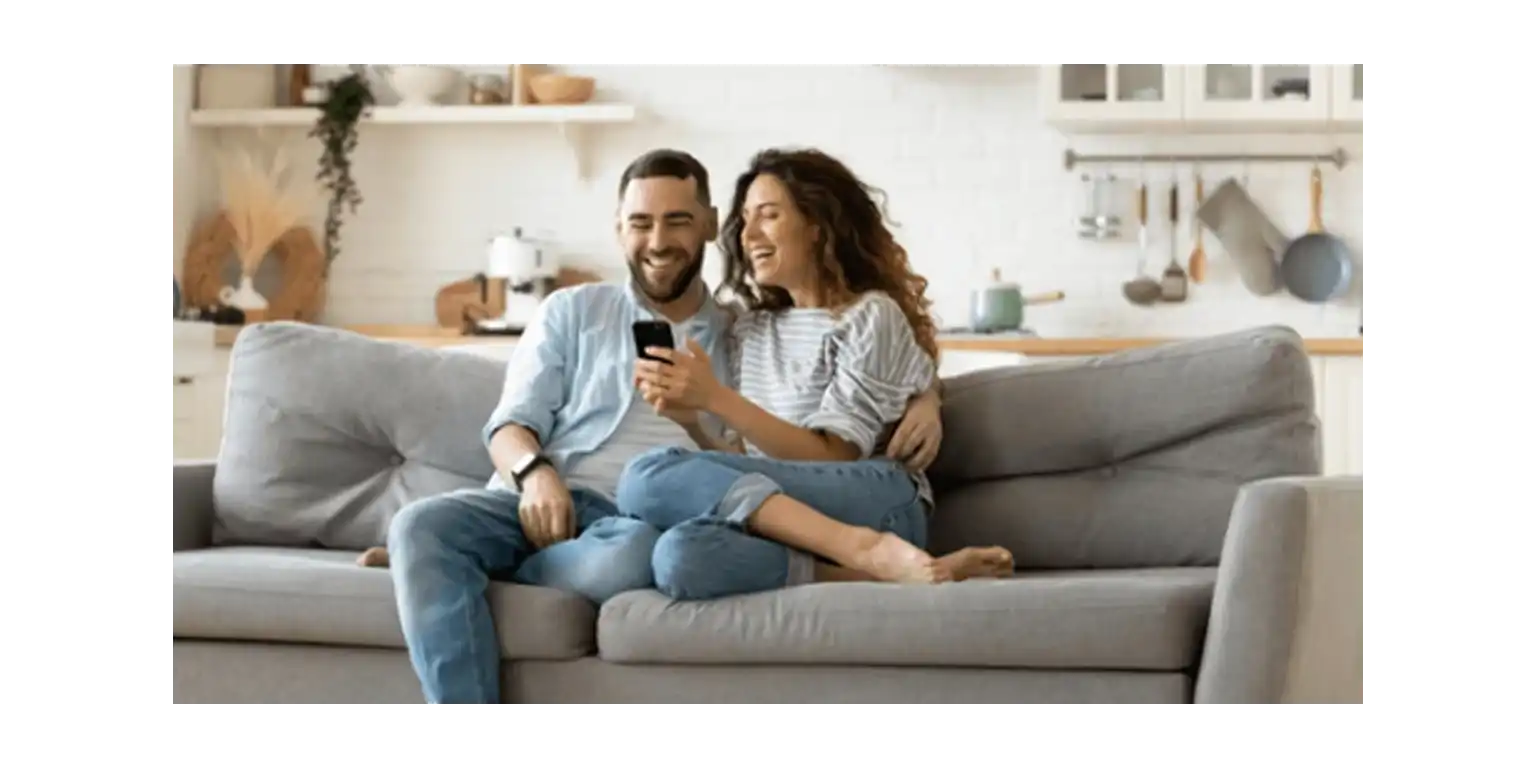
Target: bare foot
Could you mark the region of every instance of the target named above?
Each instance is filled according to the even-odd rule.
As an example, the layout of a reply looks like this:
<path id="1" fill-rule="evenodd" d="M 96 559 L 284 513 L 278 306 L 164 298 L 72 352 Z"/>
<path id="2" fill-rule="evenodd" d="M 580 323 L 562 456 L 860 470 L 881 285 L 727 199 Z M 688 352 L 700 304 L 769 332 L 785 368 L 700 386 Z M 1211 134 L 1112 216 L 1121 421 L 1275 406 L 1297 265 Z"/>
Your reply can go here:
<path id="1" fill-rule="evenodd" d="M 387 568 L 389 565 L 389 559 L 388 550 L 384 547 L 371 547 L 363 552 L 356 561 L 358 565 L 366 567 L 382 567 Z"/>
<path id="2" fill-rule="evenodd" d="M 974 578 L 1000 578 L 1011 576 L 1014 571 L 1014 563 L 1011 553 L 1003 547 L 969 547 L 944 555 L 937 560 L 940 566 L 949 572 L 955 581 L 959 581 Z"/>
<path id="3" fill-rule="evenodd" d="M 901 583 L 938 583 L 951 580 L 948 570 L 929 554 L 891 533 L 876 533 L 870 530 L 869 544 L 860 550 L 848 566 L 863 571 L 879 581 Z"/>

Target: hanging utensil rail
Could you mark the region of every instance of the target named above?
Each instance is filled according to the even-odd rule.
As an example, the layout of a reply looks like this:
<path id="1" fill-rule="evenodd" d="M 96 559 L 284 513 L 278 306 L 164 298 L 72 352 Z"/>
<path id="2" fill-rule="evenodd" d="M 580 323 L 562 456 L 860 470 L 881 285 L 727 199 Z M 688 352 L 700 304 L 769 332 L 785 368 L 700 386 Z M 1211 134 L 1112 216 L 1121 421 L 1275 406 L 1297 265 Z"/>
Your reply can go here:
<path id="1" fill-rule="evenodd" d="M 1064 165 L 1069 171 L 1079 164 L 1115 163 L 1120 164 L 1161 163 L 1185 163 L 1292 162 L 1331 163 L 1341 170 L 1346 163 L 1347 157 L 1343 149 L 1338 149 L 1329 154 L 1168 154 L 1086 155 L 1070 150 L 1065 150 Z"/>

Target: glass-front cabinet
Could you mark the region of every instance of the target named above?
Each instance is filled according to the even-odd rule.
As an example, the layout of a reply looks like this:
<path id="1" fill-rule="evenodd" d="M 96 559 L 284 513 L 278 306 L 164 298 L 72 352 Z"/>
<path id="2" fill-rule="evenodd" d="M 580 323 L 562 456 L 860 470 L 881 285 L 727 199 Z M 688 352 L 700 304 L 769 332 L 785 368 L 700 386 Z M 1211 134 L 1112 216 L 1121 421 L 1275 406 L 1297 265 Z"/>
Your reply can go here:
<path id="1" fill-rule="evenodd" d="M 1334 76 L 1332 88 L 1332 118 L 1335 122 L 1360 124 L 1363 120 L 1363 64 L 1332 67 Z"/>
<path id="2" fill-rule="evenodd" d="M 1177 122 L 1183 115 L 1185 76 L 1180 66 L 1156 64 L 1068 64 L 1042 67 L 1041 98 L 1050 108 L 1053 119 L 1064 121 L 1097 121 L 1105 118 L 1151 122 Z"/>
<path id="3" fill-rule="evenodd" d="M 1325 65 L 1283 64 L 1207 64 L 1187 67 L 1186 102 L 1185 116 L 1188 120 L 1307 122 L 1326 121 L 1332 105 L 1330 93 L 1333 82 L 1331 67 Z"/>
<path id="4" fill-rule="evenodd" d="M 1039 90 L 1044 120 L 1063 129 L 1086 132 L 1165 131 L 1170 129 L 1195 131 L 1296 130 L 1360 127 L 1363 101 L 1363 65 L 1245 64 L 1160 65 L 1156 64 L 1068 64 L 1040 67 Z"/>

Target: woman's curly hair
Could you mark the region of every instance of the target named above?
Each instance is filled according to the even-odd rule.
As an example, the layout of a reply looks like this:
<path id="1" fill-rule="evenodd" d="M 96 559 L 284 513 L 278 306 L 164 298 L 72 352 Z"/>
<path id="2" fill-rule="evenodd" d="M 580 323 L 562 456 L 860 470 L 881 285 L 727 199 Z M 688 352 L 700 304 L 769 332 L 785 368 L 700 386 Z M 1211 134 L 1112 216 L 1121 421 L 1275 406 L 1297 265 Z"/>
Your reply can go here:
<path id="1" fill-rule="evenodd" d="M 900 307 L 910 325 L 918 344 L 937 362 L 936 324 L 929 313 L 932 302 L 925 295 L 929 282 L 912 270 L 907 254 L 885 223 L 885 211 L 875 198 L 885 199 L 885 193 L 863 182 L 840 161 L 816 149 L 766 149 L 753 157 L 747 170 L 736 181 L 732 202 L 717 243 L 725 258 L 725 275 L 716 295 L 726 301 L 726 292 L 752 310 L 776 310 L 794 306 L 788 292 L 781 288 L 755 284 L 749 258 L 742 248 L 743 210 L 748 189 L 759 175 L 770 174 L 783 182 L 799 211 L 820 230 L 818 269 L 823 301 L 830 306 L 841 306 L 865 291 L 878 290 L 887 293 Z"/>

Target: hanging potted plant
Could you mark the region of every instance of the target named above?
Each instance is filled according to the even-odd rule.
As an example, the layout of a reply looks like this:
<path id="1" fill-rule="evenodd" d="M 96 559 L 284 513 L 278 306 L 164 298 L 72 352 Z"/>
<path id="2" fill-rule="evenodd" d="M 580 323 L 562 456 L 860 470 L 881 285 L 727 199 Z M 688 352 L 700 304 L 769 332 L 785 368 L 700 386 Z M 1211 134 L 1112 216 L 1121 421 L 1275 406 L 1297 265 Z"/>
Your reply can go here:
<path id="1" fill-rule="evenodd" d="M 375 97 L 366 80 L 363 68 L 354 65 L 346 76 L 330 83 L 326 98 L 318 105 L 321 114 L 308 135 L 322 140 L 322 151 L 317 178 L 330 193 L 325 224 L 325 263 L 327 276 L 331 264 L 339 253 L 341 219 L 343 212 L 354 213 L 362 197 L 352 176 L 351 154 L 358 144 L 357 125 L 375 103 Z"/>

